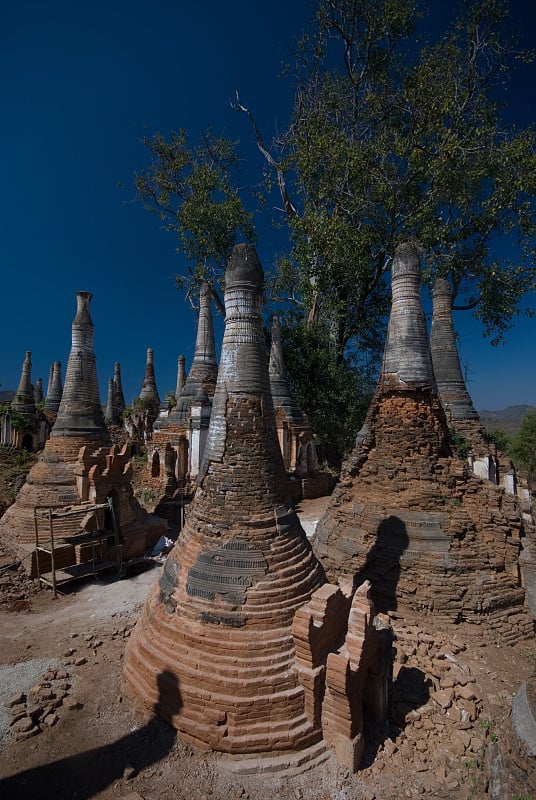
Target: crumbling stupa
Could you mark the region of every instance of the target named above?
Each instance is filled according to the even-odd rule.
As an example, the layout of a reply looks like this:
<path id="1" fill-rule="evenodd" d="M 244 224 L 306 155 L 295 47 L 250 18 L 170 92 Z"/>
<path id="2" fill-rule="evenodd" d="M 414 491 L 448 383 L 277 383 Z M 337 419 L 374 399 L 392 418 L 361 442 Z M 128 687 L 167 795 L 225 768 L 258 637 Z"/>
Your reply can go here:
<path id="1" fill-rule="evenodd" d="M 532 633 L 533 627 L 524 607 L 524 589 L 520 586 L 518 563 L 523 526 L 514 499 L 492 483 L 474 476 L 468 464 L 455 454 L 449 435 L 448 424 L 437 391 L 420 300 L 420 263 L 417 249 L 410 243 L 397 248 L 392 269 L 392 308 L 379 384 L 353 451 L 343 467 L 340 480 L 316 533 L 315 551 L 331 576 L 343 573 L 351 573 L 358 584 L 365 579 L 371 580 L 373 599 L 380 610 L 396 609 L 397 604 L 453 622 L 464 620 L 489 624 L 490 635 L 511 643 Z"/>
<path id="2" fill-rule="evenodd" d="M 60 405 L 63 392 L 63 388 L 61 372 L 61 361 L 56 361 L 51 365 L 47 392 L 44 409 L 48 413 L 54 413 L 54 421 L 55 419 Z"/>
<path id="3" fill-rule="evenodd" d="M 168 558 L 162 576 L 151 592 L 127 652 L 125 675 L 128 685 L 150 708 L 157 707 L 190 741 L 220 750 L 236 752 L 292 748 L 310 742 L 315 733 L 304 715 L 303 694 L 293 665 L 294 653 L 291 629 L 294 613 L 323 581 L 322 569 L 314 557 L 290 501 L 285 471 L 277 441 L 262 327 L 262 270 L 253 247 L 243 245 L 235 250 L 226 274 L 226 327 L 210 429 L 197 491 L 178 542 Z M 158 674 L 174 674 L 181 696 L 180 712 L 158 685 Z"/>
<path id="4" fill-rule="evenodd" d="M 269 366 L 270 384 L 275 413 L 278 438 L 286 469 L 291 477 L 291 492 L 295 500 L 317 497 L 328 494 L 333 488 L 333 481 L 331 476 L 320 472 L 312 427 L 307 417 L 297 404 L 291 394 L 285 368 L 281 336 L 281 327 L 278 316 L 274 316 L 272 320 Z"/>
<path id="5" fill-rule="evenodd" d="M 77 312 L 72 325 L 72 343 L 61 401 L 56 422 L 42 454 L 32 468 L 13 505 L 5 513 L 0 521 L 0 537 L 7 548 L 23 559 L 25 567 L 33 574 L 47 572 L 51 567 L 50 544 L 50 512 L 55 514 L 55 565 L 57 569 L 74 566 L 89 557 L 95 560 L 95 543 L 91 542 L 89 548 L 73 538 L 81 534 L 107 530 L 112 538 L 114 525 L 105 507 L 108 498 L 112 499 L 116 524 L 123 539 L 122 556 L 138 554 L 165 532 L 165 523 L 149 517 L 132 496 L 129 449 L 111 448 L 100 401 L 93 344 L 94 331 L 89 308 L 92 295 L 88 292 L 77 292 Z M 99 540 L 98 558 L 106 556 L 107 535 Z M 36 550 L 38 538 L 42 549 Z"/>
<path id="6" fill-rule="evenodd" d="M 366 583 L 357 592 L 325 584 L 322 568 L 314 557 L 291 503 L 287 478 L 277 438 L 261 318 L 263 273 L 253 246 L 237 245 L 226 272 L 226 328 L 208 438 L 198 479 L 198 487 L 183 530 L 150 594 L 128 645 L 124 672 L 127 686 L 148 706 L 174 725 L 184 739 L 195 744 L 238 755 L 257 754 L 299 750 L 301 762 L 325 757 L 324 739 L 351 770 L 357 769 L 363 750 L 363 710 L 365 693 L 380 720 L 386 709 L 386 676 L 382 668 L 383 639 L 373 624 L 374 613 Z"/>
<path id="7" fill-rule="evenodd" d="M 148 456 L 151 484 L 170 499 L 177 489 L 191 491 L 196 477 L 206 441 L 218 371 L 215 348 L 214 329 L 211 307 L 211 288 L 207 282 L 203 282 L 200 291 L 200 304 L 195 347 L 192 364 L 187 378 L 185 379 L 185 356 L 179 356 L 176 395 L 177 402 L 166 417 L 161 417 L 154 423 L 152 441 L 148 448 Z"/>

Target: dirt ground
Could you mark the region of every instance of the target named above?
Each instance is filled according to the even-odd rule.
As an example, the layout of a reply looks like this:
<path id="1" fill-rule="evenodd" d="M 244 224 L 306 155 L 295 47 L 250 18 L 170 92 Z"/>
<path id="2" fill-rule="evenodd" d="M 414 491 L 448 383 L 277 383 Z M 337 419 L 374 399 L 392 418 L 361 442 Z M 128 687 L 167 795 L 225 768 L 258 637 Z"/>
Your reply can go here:
<path id="1" fill-rule="evenodd" d="M 417 619 L 400 609 L 390 617 L 393 628 L 393 676 L 389 721 L 380 729 L 366 731 L 366 751 L 361 770 L 353 776 L 326 751 L 312 768 L 304 770 L 297 759 L 275 758 L 236 762 L 214 753 L 202 753 L 182 743 L 168 725 L 148 716 L 122 688 L 122 662 L 126 641 L 138 617 L 149 586 L 158 578 L 160 567 L 155 565 L 121 581 L 112 576 L 79 584 L 57 599 L 17 569 L 0 570 L 0 799 L 5 800 L 113 798 L 156 800 L 267 800 L 395 800 L 411 798 L 522 800 L 536 797 L 532 767 L 517 753 L 510 726 L 511 701 L 521 682 L 534 674 L 536 647 L 534 641 L 514 647 L 500 647 L 477 629 L 464 626 L 439 629 L 433 618 Z M 311 535 L 327 500 L 303 502 L 298 510 L 307 533 Z M 0 551 L 0 568 L 10 563 L 8 556 Z"/>

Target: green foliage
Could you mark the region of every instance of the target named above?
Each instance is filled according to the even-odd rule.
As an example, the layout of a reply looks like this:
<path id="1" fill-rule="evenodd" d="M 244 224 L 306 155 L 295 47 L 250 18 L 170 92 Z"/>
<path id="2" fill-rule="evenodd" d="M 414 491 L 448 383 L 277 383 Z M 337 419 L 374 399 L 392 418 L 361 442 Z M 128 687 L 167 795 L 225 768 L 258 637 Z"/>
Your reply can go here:
<path id="1" fill-rule="evenodd" d="M 166 395 L 166 401 L 168 404 L 169 409 L 171 409 L 175 407 L 177 403 L 176 396 L 175 398 L 175 393 L 171 392 L 167 392 Z"/>
<path id="2" fill-rule="evenodd" d="M 10 403 L 1 403 L 0 406 L 0 417 L 6 415 L 10 408 Z"/>
<path id="3" fill-rule="evenodd" d="M 511 447 L 512 441 L 512 437 L 504 431 L 498 429 L 494 431 L 488 432 L 488 438 L 491 443 L 495 444 L 496 448 L 500 451 L 504 453 L 509 453 Z"/>
<path id="4" fill-rule="evenodd" d="M 467 459 L 471 451 L 471 445 L 453 426 L 449 427 L 450 440 L 456 452 L 461 459 Z"/>
<path id="5" fill-rule="evenodd" d="M 177 287 L 192 286 L 201 279 L 219 280 L 236 243 L 241 240 L 253 242 L 255 238 L 251 213 L 246 208 L 240 196 L 239 165 L 235 143 L 207 131 L 198 145 L 191 146 L 184 128 L 170 133 L 166 137 L 159 133 L 143 140 L 150 157 L 150 166 L 135 175 L 135 184 L 138 198 L 146 208 L 156 214 L 162 222 L 164 229 L 177 233 L 180 247 L 189 265 L 189 275 L 177 277 Z"/>
<path id="6" fill-rule="evenodd" d="M 12 411 L 10 422 L 12 429 L 21 431 L 26 430 L 32 430 L 36 424 L 36 420 L 34 416 L 30 415 L 23 414 L 16 411 Z"/>
<path id="7" fill-rule="evenodd" d="M 292 395 L 301 409 L 307 414 L 317 438 L 317 445 L 320 458 L 326 460 L 331 467 L 338 468 L 345 453 L 353 446 L 356 435 L 362 424 L 372 396 L 373 382 L 364 370 L 360 372 L 349 359 L 336 360 L 333 351 L 333 345 L 329 338 L 320 328 L 312 329 L 303 325 L 288 325 L 282 325 L 282 341 L 287 375 Z"/>
<path id="8" fill-rule="evenodd" d="M 299 210 L 289 217 L 294 249 L 281 286 L 333 321 L 340 353 L 367 320 L 384 310 L 385 288 L 382 276 L 398 242 L 414 240 L 422 246 L 426 280 L 449 275 L 457 306 L 473 309 L 494 343 L 500 341 L 517 313 L 523 296 L 536 286 L 534 255 L 536 166 L 535 131 L 510 129 L 502 118 L 496 98 L 505 95 L 506 78 L 517 60 L 528 59 L 505 34 L 507 15 L 504 0 L 471 0 L 440 39 L 419 49 L 414 34 L 420 21 L 414 0 L 319 0 L 315 24 L 299 46 L 296 71 L 298 88 L 292 124 L 285 140 L 288 168 Z M 517 247 L 514 261 L 494 259 L 491 247 L 501 236 Z"/>
<path id="9" fill-rule="evenodd" d="M 509 452 L 515 462 L 517 467 L 527 471 L 531 479 L 536 478 L 536 408 L 529 410 L 522 420 L 517 434 L 513 437 Z"/>
<path id="10" fill-rule="evenodd" d="M 36 455 L 25 450 L 16 450 L 4 446 L 0 446 L 0 512 L 8 505 L 14 502 L 17 493 L 24 482 L 26 476 L 36 459 Z"/>
<path id="11" fill-rule="evenodd" d="M 133 402 L 131 412 L 138 413 L 142 413 L 146 411 L 154 414 L 158 414 L 158 402 L 155 398 L 149 397 L 136 397 Z"/>

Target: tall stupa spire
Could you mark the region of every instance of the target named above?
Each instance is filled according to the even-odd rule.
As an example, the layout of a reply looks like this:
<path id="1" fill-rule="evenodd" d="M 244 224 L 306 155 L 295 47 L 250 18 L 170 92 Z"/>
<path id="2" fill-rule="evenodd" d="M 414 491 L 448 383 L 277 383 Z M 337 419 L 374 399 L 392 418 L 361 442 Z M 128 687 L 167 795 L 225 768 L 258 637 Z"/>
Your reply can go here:
<path id="1" fill-rule="evenodd" d="M 302 422 L 304 417 L 291 395 L 286 375 L 281 337 L 281 326 L 278 316 L 272 317 L 271 338 L 271 345 L 269 363 L 269 372 L 271 392 L 275 408 L 282 407 L 287 417 L 296 421 Z"/>
<path id="2" fill-rule="evenodd" d="M 464 420 L 479 420 L 478 414 L 474 407 L 463 377 L 460 362 L 452 316 L 452 294 L 450 284 L 447 280 L 440 278 L 435 281 L 433 292 L 433 312 L 430 343 L 431 356 L 440 399 L 449 421 Z"/>
<path id="3" fill-rule="evenodd" d="M 31 371 L 32 367 L 31 356 L 31 352 L 27 351 L 23 364 L 18 388 L 16 393 L 11 402 L 11 408 L 17 412 L 29 415 L 34 414 L 36 410 L 35 403 L 34 393 L 31 381 Z"/>
<path id="4" fill-rule="evenodd" d="M 118 425 L 120 417 L 115 402 L 115 388 L 114 379 L 110 378 L 108 382 L 108 388 L 107 401 L 105 413 L 105 420 L 108 425 Z"/>
<path id="5" fill-rule="evenodd" d="M 204 461 L 204 476 L 192 502 L 184 528 L 168 559 L 162 576 L 150 593 L 140 620 L 128 645 L 125 670 L 126 683 L 143 701 L 169 721 L 191 741 L 231 753 L 300 749 L 315 741 L 320 732 L 305 714 L 305 698 L 294 663 L 294 647 L 291 628 L 295 612 L 323 582 L 323 574 L 291 505 L 285 471 L 276 436 L 261 315 L 263 272 L 252 245 L 237 245 L 226 272 L 226 324 L 221 361 Z M 173 685 L 180 688 L 180 709 L 173 697 Z M 158 675 L 167 675 L 166 692 L 158 684 Z"/>
<path id="6" fill-rule="evenodd" d="M 92 297 L 91 292 L 77 292 L 77 310 L 72 325 L 72 344 L 66 371 L 65 384 L 58 412 L 58 416 L 52 430 L 52 436 L 108 436 L 100 400 L 94 350 L 94 330 L 89 308 Z"/>
<path id="7" fill-rule="evenodd" d="M 115 361 L 113 382 L 114 384 L 114 404 L 117 411 L 118 415 L 122 414 L 126 407 L 122 385 L 120 363 Z"/>
<path id="8" fill-rule="evenodd" d="M 147 351 L 145 375 L 140 394 L 140 399 L 153 401 L 156 411 L 160 404 L 160 400 L 156 383 L 154 367 L 154 353 L 152 348 L 148 348 Z"/>
<path id="9" fill-rule="evenodd" d="M 200 390 L 204 390 L 209 397 L 213 396 L 217 378 L 218 368 L 215 349 L 214 330 L 211 306 L 211 287 L 205 280 L 200 287 L 200 302 L 196 341 L 193 359 L 189 372 L 176 406 L 172 410 L 168 419 L 172 422 L 177 420 L 187 421 L 189 417 L 190 406 Z"/>
<path id="10" fill-rule="evenodd" d="M 176 390 L 175 394 L 175 398 L 178 404 L 181 393 L 184 388 L 186 381 L 185 359 L 185 355 L 179 355 L 178 359 L 177 376 Z"/>
<path id="11" fill-rule="evenodd" d="M 59 410 L 60 404 L 62 398 L 63 390 L 61 374 L 61 361 L 56 361 L 51 365 L 50 374 L 45 405 L 46 410 L 57 412 Z"/>
<path id="12" fill-rule="evenodd" d="M 43 399 L 43 385 L 42 378 L 37 378 L 35 385 L 35 403 L 37 404 L 42 403 Z"/>
<path id="13" fill-rule="evenodd" d="M 435 390 L 435 382 L 427 335 L 425 318 L 423 313 L 420 296 L 421 267 L 419 254 L 416 246 L 411 243 L 404 243 L 397 248 L 394 256 L 392 268 L 392 305 L 379 387 L 387 389 L 430 388 Z"/>

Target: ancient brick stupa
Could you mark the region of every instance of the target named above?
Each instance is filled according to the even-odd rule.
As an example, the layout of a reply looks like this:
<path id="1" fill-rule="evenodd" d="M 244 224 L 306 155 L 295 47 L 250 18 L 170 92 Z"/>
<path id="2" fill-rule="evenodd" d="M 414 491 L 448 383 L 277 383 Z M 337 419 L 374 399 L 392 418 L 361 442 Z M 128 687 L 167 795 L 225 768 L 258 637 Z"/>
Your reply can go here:
<path id="1" fill-rule="evenodd" d="M 142 701 L 172 723 L 187 740 L 222 751 L 241 753 L 299 748 L 319 739 L 319 728 L 305 715 L 304 694 L 294 663 L 295 653 L 291 629 L 294 613 L 324 581 L 322 569 L 314 557 L 290 501 L 286 474 L 277 440 L 262 325 L 263 273 L 253 246 L 237 245 L 226 272 L 226 328 L 209 432 L 196 492 L 183 530 L 166 563 L 163 574 L 150 593 L 127 650 L 125 676 L 128 686 Z"/>
<path id="2" fill-rule="evenodd" d="M 201 285 L 199 301 L 199 314 L 194 354 L 191 366 L 176 405 L 172 410 L 168 419 L 169 426 L 173 426 L 178 421 L 187 422 L 189 418 L 190 407 L 200 390 L 206 392 L 210 399 L 213 396 L 217 380 L 218 368 L 215 349 L 214 328 L 211 306 L 211 287 L 205 280 Z"/>
<path id="3" fill-rule="evenodd" d="M 333 488 L 333 482 L 330 476 L 319 471 L 318 460 L 312 427 L 307 417 L 295 402 L 290 390 L 285 368 L 281 336 L 281 327 L 278 316 L 274 316 L 272 321 L 269 366 L 270 384 L 276 419 L 277 432 L 285 466 L 291 478 L 291 489 L 294 499 L 318 497 L 329 493 Z"/>
<path id="4" fill-rule="evenodd" d="M 496 486 L 473 475 L 469 465 L 456 455 L 451 444 L 447 421 L 438 396 L 420 300 L 420 260 L 415 246 L 408 244 L 397 248 L 392 269 L 392 308 L 384 357 L 378 387 L 353 452 L 342 468 L 340 482 L 317 529 L 315 548 L 329 574 L 352 573 L 357 583 L 370 579 L 376 607 L 387 610 L 406 605 L 421 613 L 432 612 L 438 617 L 454 622 L 462 620 L 490 624 L 490 634 L 504 641 L 515 641 L 533 630 L 524 607 L 524 592 L 519 583 L 518 562 L 522 524 L 513 499 Z"/>
<path id="5" fill-rule="evenodd" d="M 146 366 L 144 378 L 139 398 L 145 408 L 151 408 L 156 414 L 160 404 L 160 399 L 157 387 L 154 366 L 154 352 L 152 348 L 148 348 L 146 358 Z"/>
<path id="6" fill-rule="evenodd" d="M 179 356 L 176 395 L 176 404 L 166 417 L 160 417 L 153 426 L 153 437 L 148 449 L 149 462 L 153 486 L 160 489 L 167 497 L 171 497 L 177 488 L 191 490 L 198 470 L 206 440 L 218 370 L 215 348 L 214 329 L 211 307 L 211 289 L 207 281 L 201 284 L 199 315 L 193 361 L 187 378 L 185 378 L 185 356 Z M 162 512 L 168 516 L 169 509 Z"/>
<path id="7" fill-rule="evenodd" d="M 60 538 L 102 528 L 107 521 L 103 509 L 92 510 L 87 506 L 104 504 L 107 497 L 113 497 L 116 515 L 126 542 L 124 555 L 143 550 L 146 543 L 155 541 L 165 531 L 165 525 L 150 518 L 134 500 L 130 483 L 131 471 L 128 448 L 120 452 L 111 446 L 100 401 L 94 352 L 94 331 L 89 308 L 92 295 L 88 292 L 77 292 L 77 312 L 72 325 L 72 342 L 63 391 L 56 422 L 42 454 L 32 468 L 13 505 L 6 511 L 0 522 L 0 536 L 4 544 L 22 558 L 34 554 L 25 564 L 29 571 L 35 569 L 36 526 L 41 540 L 49 539 L 48 509 L 61 510 L 69 509 L 75 512 L 56 523 L 56 537 Z M 83 560 L 85 554 L 74 545 L 63 546 L 56 559 L 56 567 L 70 566 L 75 560 Z M 48 569 L 48 563 L 41 563 L 42 571 Z"/>
<path id="8" fill-rule="evenodd" d="M 51 365 L 47 393 L 44 408 L 46 412 L 54 415 L 54 421 L 55 419 L 60 405 L 63 392 L 63 388 L 61 372 L 61 361 L 56 361 Z"/>

